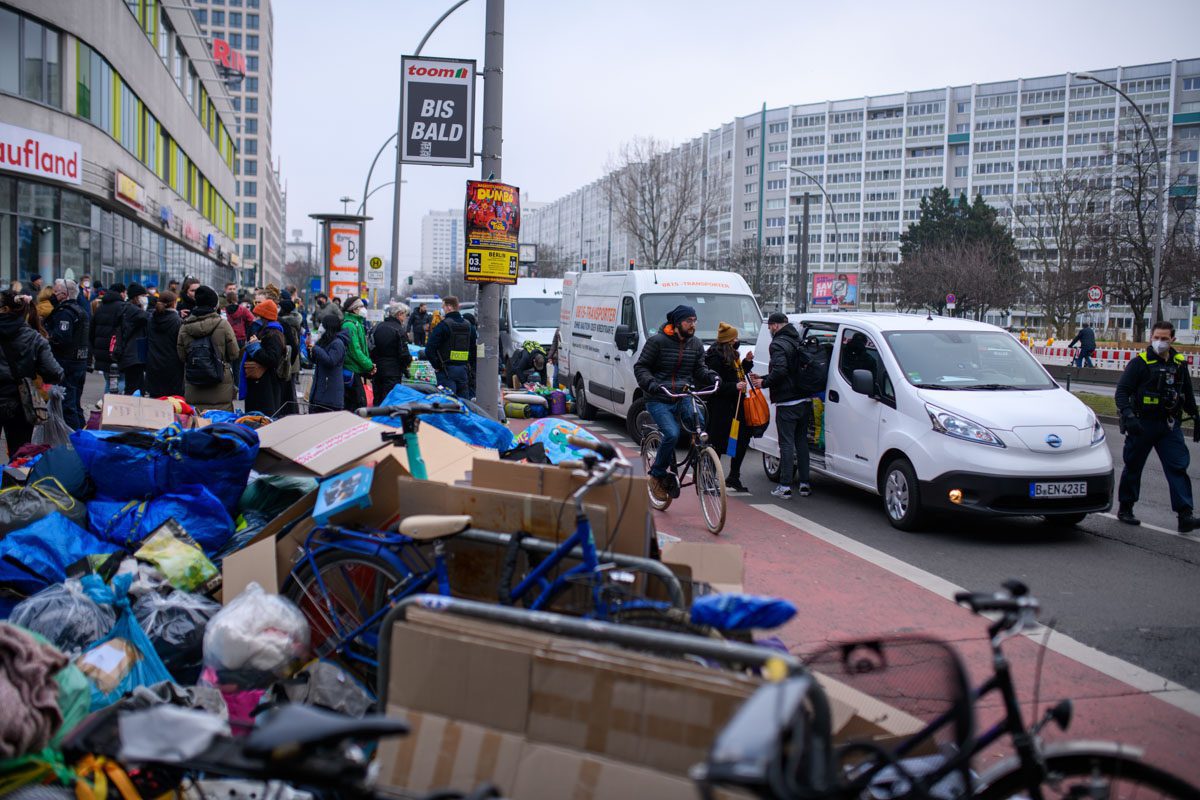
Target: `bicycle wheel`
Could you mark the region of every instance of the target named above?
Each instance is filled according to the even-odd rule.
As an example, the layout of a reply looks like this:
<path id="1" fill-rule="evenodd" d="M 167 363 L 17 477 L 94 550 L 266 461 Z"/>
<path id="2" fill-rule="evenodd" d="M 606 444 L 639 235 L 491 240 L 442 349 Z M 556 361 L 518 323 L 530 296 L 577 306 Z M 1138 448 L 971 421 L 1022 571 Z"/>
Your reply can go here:
<path id="1" fill-rule="evenodd" d="M 719 534 L 725 524 L 727 505 L 723 469 L 719 457 L 712 447 L 704 447 L 699 453 L 695 466 L 696 473 L 695 480 L 696 489 L 708 530 L 714 535 Z"/>
<path id="2" fill-rule="evenodd" d="M 1181 779 L 1134 757 L 1110 751 L 1082 749 L 1076 752 L 1064 752 L 1045 756 L 1045 776 L 1039 785 L 1043 798 L 1078 798 L 1102 800 L 1139 800 L 1143 798 L 1200 798 L 1200 790 Z M 976 800 L 999 800 L 1031 796 L 1028 782 L 1019 765 L 1015 766 L 992 780 L 976 794 Z"/>
<path id="3" fill-rule="evenodd" d="M 657 430 L 651 430 L 644 435 L 641 446 L 641 455 L 645 472 L 648 476 L 657 455 L 661 441 L 661 433 Z M 669 497 L 664 500 L 657 499 L 652 491 L 648 490 L 650 505 L 656 510 L 666 510 L 673 500 Z"/>
<path id="4" fill-rule="evenodd" d="M 335 551 L 316 556 L 316 573 L 309 562 L 303 562 L 284 587 L 284 594 L 297 605 L 310 625 L 312 651 L 319 657 L 332 658 L 369 687 L 374 687 L 378 663 L 379 619 L 355 636 L 350 635 L 390 603 L 393 591 L 410 576 L 402 575 L 387 563 L 344 551 Z"/>

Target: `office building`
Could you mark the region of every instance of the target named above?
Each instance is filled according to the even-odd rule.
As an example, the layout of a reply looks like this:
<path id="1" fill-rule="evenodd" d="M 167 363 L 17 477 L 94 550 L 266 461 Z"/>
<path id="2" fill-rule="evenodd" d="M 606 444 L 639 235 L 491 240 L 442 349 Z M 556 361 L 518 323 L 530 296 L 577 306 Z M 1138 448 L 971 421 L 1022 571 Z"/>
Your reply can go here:
<path id="1" fill-rule="evenodd" d="M 157 287 L 189 275 L 218 286 L 236 274 L 233 115 L 213 98 L 223 90 L 191 14 L 155 0 L 92 0 L 72 3 L 37 0 L 5 0 L 0 3 L 0 279 L 5 283 L 40 273 L 47 286 L 55 277 L 78 279 L 87 273 L 99 284 L 136 281 Z"/>
<path id="2" fill-rule="evenodd" d="M 1065 74 L 804 104 L 758 111 L 732 120 L 674 148 L 669 157 L 680 159 L 702 153 L 708 187 L 703 232 L 695 246 L 676 266 L 738 270 L 752 278 L 761 246 L 763 270 L 760 297 L 765 306 L 793 306 L 802 195 L 810 193 L 809 302 L 822 302 L 814 282 L 826 286 L 843 274 L 858 287 L 858 307 L 892 307 L 885 273 L 899 264 L 899 235 L 919 217 L 920 200 L 942 185 L 954 195 L 981 196 L 1011 225 L 1026 267 L 1032 270 L 1035 245 L 1013 215 L 1014 204 L 1026 203 L 1040 176 L 1070 172 L 1093 175 L 1111 192 L 1118 178 L 1120 142 L 1141 124 L 1127 102 L 1114 92 L 1087 79 Z M 1163 152 L 1173 212 L 1185 236 L 1196 237 L 1195 204 L 1200 143 L 1200 58 L 1092 71 L 1094 76 L 1122 87 L 1150 119 Z M 592 269 L 623 268 L 631 257 L 644 264 L 632 239 L 623 232 L 609 200 L 611 174 L 525 216 L 522 237 L 574 267 L 586 257 Z M 1038 325 L 1038 312 L 1015 308 L 992 312 L 989 322 Z M 1165 297 L 1168 315 L 1186 328 L 1190 322 L 1189 297 Z M 1109 305 L 1107 322 L 1126 329 L 1133 322 L 1128 309 Z M 750 267 L 741 253 L 754 252 Z"/>
<path id="3" fill-rule="evenodd" d="M 228 64 L 232 73 L 244 71 L 244 80 L 229 80 L 228 91 L 233 112 L 240 124 L 235 133 L 238 149 L 238 245 L 248 274 L 247 281 L 261 286 L 269 282 L 280 285 L 284 260 L 284 238 L 285 220 L 280 179 L 277 171 L 272 142 L 273 111 L 273 13 L 271 0 L 192 0 L 195 18 L 201 29 L 211 40 L 214 60 Z"/>
<path id="4" fill-rule="evenodd" d="M 465 244 L 463 236 L 464 226 L 464 212 L 460 209 L 453 209 L 446 211 L 430 211 L 422 218 L 421 239 L 421 259 L 419 272 L 436 278 L 447 279 L 462 275 Z"/>

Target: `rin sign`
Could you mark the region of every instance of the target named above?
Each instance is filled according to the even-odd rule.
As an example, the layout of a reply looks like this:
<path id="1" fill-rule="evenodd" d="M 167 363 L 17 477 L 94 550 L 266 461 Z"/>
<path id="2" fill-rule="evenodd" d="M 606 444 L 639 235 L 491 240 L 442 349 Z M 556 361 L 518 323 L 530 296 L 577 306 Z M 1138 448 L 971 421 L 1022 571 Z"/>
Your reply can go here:
<path id="1" fill-rule="evenodd" d="M 402 60 L 401 161 L 410 164 L 472 166 L 474 157 L 474 108 L 476 65 L 474 60 L 430 59 L 404 56 Z"/>

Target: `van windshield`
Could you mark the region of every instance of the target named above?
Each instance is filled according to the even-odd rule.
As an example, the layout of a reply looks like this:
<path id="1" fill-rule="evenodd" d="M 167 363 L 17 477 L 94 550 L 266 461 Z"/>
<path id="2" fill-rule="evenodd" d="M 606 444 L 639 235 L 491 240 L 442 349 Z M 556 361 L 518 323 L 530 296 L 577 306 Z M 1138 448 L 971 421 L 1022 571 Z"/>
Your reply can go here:
<path id="1" fill-rule="evenodd" d="M 643 320 L 647 337 L 653 334 L 666 323 L 666 314 L 680 304 L 695 307 L 697 314 L 697 324 L 696 335 L 708 344 L 715 340 L 719 322 L 725 322 L 737 328 L 741 341 L 754 343 L 762 323 L 762 316 L 753 298 L 747 295 L 682 293 L 646 294 L 641 299 Z"/>
<path id="2" fill-rule="evenodd" d="M 947 390 L 968 390 L 987 391 L 1052 389 L 1056 386 L 1026 348 L 1009 334 L 998 331 L 894 331 L 884 335 L 907 381 L 920 388 Z"/>
<path id="3" fill-rule="evenodd" d="M 561 297 L 545 298 L 515 298 L 510 300 L 510 309 L 511 323 L 514 328 L 558 328 L 560 319 Z"/>

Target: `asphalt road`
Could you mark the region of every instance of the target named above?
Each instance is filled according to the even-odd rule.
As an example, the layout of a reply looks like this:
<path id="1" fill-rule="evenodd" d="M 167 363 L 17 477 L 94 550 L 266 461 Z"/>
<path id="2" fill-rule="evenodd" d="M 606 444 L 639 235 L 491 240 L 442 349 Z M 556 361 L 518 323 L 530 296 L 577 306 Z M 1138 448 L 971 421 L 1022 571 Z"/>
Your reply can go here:
<path id="1" fill-rule="evenodd" d="M 997 588 L 1007 577 L 1023 580 L 1042 602 L 1042 621 L 1085 644 L 1194 690 L 1200 690 L 1200 534 L 1179 536 L 1159 461 L 1153 455 L 1143 474 L 1142 499 L 1135 509 L 1144 523 L 1140 528 L 1123 525 L 1112 516 L 1092 515 L 1074 529 L 1053 528 L 1036 518 L 985 519 L 960 517 L 939 518 L 920 534 L 897 531 L 886 520 L 878 496 L 817 476 L 812 496 L 783 501 L 772 498 L 758 452 L 749 452 L 741 475 L 752 496 L 737 496 L 729 501 L 776 505 L 958 585 L 979 590 Z M 625 440 L 624 425 L 617 419 L 603 415 L 593 423 L 583 423 L 602 435 Z M 1108 445 L 1120 474 L 1122 435 L 1113 427 L 1107 427 Z M 731 513 L 723 538 L 737 542 L 739 521 L 748 516 Z M 1200 446 L 1188 442 L 1195 464 L 1200 464 Z"/>

